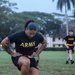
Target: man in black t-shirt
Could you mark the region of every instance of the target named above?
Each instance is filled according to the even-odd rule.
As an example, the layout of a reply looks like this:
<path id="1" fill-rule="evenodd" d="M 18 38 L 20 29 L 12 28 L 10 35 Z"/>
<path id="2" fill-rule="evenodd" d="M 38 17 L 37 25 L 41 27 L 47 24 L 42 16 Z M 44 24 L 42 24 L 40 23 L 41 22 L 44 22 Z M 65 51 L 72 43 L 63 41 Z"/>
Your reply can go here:
<path id="1" fill-rule="evenodd" d="M 39 64 L 40 56 L 38 54 L 35 58 L 37 61 L 37 66 L 39 66 Z M 40 34 L 44 37 L 45 40 L 45 32 L 42 30 L 40 30 L 39 33 Z M 34 52 L 36 52 L 41 46 L 41 42 L 37 47 L 36 45 Z"/>
<path id="2" fill-rule="evenodd" d="M 27 75 L 29 72 L 30 70 L 30 74 L 33 75 L 40 75 L 38 70 L 36 66 L 37 66 L 36 60 L 33 58 L 37 55 L 39 55 L 46 46 L 47 43 L 43 36 L 38 33 L 37 34 L 37 30 L 36 23 L 30 22 L 32 23 L 30 23 L 26 26 L 25 30 L 14 33 L 10 35 L 4 39 L 3 39 L 1 43 L 3 47 L 7 52 L 8 53 L 10 54 L 13 62 L 15 66 L 17 66 L 20 71 L 21 71 L 21 75 Z M 11 43 L 15 43 L 15 48 L 16 52 L 12 52 L 10 48 L 9 47 L 10 42 Z M 42 44 L 40 48 L 35 53 L 34 50 L 37 45 L 38 47 L 39 42 L 40 43 Z"/>
<path id="3" fill-rule="evenodd" d="M 74 62 L 72 59 L 72 55 L 74 52 L 74 47 L 75 39 L 74 32 L 75 31 L 71 30 L 69 31 L 69 35 L 64 38 L 64 44 L 68 51 L 69 55 L 67 60 L 66 63 L 67 64 L 68 64 L 70 59 L 72 65 Z"/>

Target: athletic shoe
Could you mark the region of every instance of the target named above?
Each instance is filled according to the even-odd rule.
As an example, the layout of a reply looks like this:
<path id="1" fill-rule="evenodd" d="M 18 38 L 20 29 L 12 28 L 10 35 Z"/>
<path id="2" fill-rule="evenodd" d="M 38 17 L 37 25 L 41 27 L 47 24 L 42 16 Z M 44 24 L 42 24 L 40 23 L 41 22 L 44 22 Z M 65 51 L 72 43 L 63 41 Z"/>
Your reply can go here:
<path id="1" fill-rule="evenodd" d="M 71 60 L 71 64 L 75 63 L 73 62 L 75 61 Z"/>
<path id="2" fill-rule="evenodd" d="M 67 62 L 66 60 L 66 64 L 69 64 L 68 60 Z"/>

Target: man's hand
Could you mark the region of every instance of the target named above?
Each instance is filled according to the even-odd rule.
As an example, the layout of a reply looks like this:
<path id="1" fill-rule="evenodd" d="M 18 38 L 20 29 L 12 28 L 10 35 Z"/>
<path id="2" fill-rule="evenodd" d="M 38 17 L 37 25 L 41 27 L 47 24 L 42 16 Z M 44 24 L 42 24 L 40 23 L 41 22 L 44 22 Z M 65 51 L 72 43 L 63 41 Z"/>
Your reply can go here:
<path id="1" fill-rule="evenodd" d="M 70 50 L 69 46 L 67 49 L 68 50 Z"/>
<path id="2" fill-rule="evenodd" d="M 2 45 L 0 43 L 0 48 L 2 48 Z"/>
<path id="3" fill-rule="evenodd" d="M 36 52 L 32 52 L 34 53 L 30 56 L 27 57 L 32 58 L 37 57 L 37 56 Z"/>
<path id="4" fill-rule="evenodd" d="M 74 52 L 75 50 L 75 45 L 74 47 Z"/>
<path id="5" fill-rule="evenodd" d="M 14 57 L 22 55 L 22 54 L 18 52 L 15 52 L 10 56 Z"/>

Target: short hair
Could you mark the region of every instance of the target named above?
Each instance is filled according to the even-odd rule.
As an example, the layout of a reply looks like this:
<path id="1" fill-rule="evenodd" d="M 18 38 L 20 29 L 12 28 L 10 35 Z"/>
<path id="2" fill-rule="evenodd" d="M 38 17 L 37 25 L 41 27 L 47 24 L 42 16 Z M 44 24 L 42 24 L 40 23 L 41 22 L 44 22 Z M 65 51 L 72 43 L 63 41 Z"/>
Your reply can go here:
<path id="1" fill-rule="evenodd" d="M 69 30 L 69 32 L 75 32 L 73 30 Z"/>
<path id="2" fill-rule="evenodd" d="M 30 20 L 26 21 L 26 22 L 24 26 L 25 30 L 26 29 L 29 23 L 34 22 L 36 21 L 33 20 Z"/>
<path id="3" fill-rule="evenodd" d="M 36 32 L 37 28 L 36 23 L 31 22 L 31 23 L 28 24 L 27 29 L 31 30 L 35 30 Z"/>
<path id="4" fill-rule="evenodd" d="M 45 34 L 44 30 L 42 30 L 38 31 L 44 35 Z"/>

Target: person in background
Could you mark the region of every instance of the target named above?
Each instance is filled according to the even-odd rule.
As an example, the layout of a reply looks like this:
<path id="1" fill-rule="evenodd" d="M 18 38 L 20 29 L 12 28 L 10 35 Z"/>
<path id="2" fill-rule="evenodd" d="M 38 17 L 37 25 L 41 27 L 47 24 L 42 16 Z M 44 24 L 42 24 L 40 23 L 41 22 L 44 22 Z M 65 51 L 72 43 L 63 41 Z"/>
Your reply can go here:
<path id="1" fill-rule="evenodd" d="M 74 32 L 75 31 L 71 30 L 69 31 L 69 35 L 64 38 L 64 44 L 67 49 L 68 53 L 68 57 L 66 63 L 67 64 L 69 64 L 69 60 L 70 61 L 72 65 L 74 62 L 72 58 L 72 54 L 74 53 L 75 46 L 74 48 L 75 44 L 75 39 Z"/>
<path id="2" fill-rule="evenodd" d="M 35 57 L 35 58 L 37 62 L 37 68 L 39 65 L 40 56 L 39 55 Z M 39 34 L 41 34 L 44 38 L 46 41 L 45 36 L 45 32 L 42 30 L 41 31 L 40 29 Z M 36 52 L 41 46 L 41 42 L 37 47 L 36 45 L 34 52 Z"/>
<path id="3" fill-rule="evenodd" d="M 3 50 L 2 47 L 1 43 L 2 39 L 0 37 L 0 49 Z"/>
<path id="4" fill-rule="evenodd" d="M 47 43 L 43 36 L 38 33 L 37 34 L 37 30 L 36 23 L 32 22 L 31 22 L 26 26 L 24 26 L 24 30 L 16 32 L 4 38 L 1 43 L 3 48 L 4 48 L 4 49 L 11 57 L 12 61 L 17 68 L 21 71 L 21 75 L 28 75 L 29 72 L 30 74 L 31 75 L 40 75 L 39 70 L 37 68 L 37 63 L 34 57 L 40 54 L 45 47 L 46 47 Z M 9 45 L 12 43 L 15 43 L 15 48 L 16 52 L 14 52 L 10 49 Z M 35 52 L 34 51 L 35 47 L 39 45 L 39 43 L 41 43 L 41 47 Z"/>

